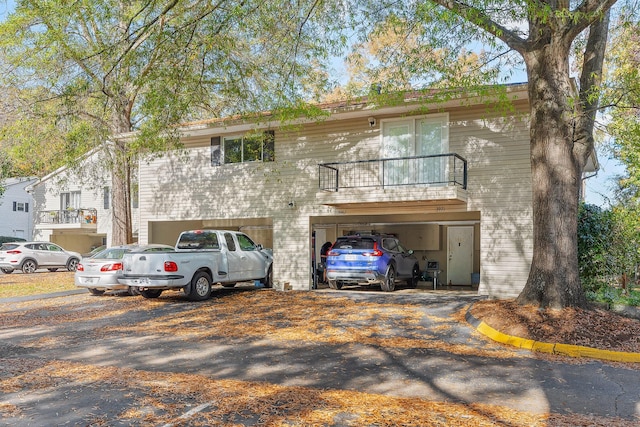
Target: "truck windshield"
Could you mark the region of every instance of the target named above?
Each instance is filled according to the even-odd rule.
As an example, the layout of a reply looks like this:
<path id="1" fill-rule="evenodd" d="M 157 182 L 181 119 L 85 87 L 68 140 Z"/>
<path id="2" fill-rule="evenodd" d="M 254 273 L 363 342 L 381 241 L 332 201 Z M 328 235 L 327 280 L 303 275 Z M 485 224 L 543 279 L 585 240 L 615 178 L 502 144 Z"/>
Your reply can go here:
<path id="1" fill-rule="evenodd" d="M 186 232 L 182 233 L 176 246 L 179 249 L 220 249 L 220 247 L 217 234 L 212 232 L 199 231 L 197 232 Z"/>

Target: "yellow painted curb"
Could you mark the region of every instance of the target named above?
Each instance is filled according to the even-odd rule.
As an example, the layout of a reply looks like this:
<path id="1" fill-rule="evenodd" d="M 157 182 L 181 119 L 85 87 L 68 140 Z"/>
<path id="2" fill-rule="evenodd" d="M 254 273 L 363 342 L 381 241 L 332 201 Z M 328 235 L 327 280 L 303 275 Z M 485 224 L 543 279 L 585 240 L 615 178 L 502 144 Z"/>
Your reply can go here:
<path id="1" fill-rule="evenodd" d="M 620 362 L 640 363 L 640 354 L 624 352 L 596 349 L 588 347 L 574 345 L 538 342 L 533 340 L 507 335 L 492 328 L 483 321 L 481 321 L 476 328 L 479 332 L 497 342 L 513 346 L 524 349 L 540 352 L 573 357 L 581 357 Z"/>

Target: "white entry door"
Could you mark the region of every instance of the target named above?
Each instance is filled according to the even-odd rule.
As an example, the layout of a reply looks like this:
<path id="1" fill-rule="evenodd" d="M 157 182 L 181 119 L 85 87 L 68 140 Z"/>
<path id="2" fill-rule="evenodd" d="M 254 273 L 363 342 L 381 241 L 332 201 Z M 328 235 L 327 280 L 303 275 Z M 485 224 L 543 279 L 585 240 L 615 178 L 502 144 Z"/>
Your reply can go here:
<path id="1" fill-rule="evenodd" d="M 447 276 L 447 283 L 459 285 L 471 285 L 471 274 L 473 270 L 473 226 L 450 226 L 448 229 L 448 253 Z"/>

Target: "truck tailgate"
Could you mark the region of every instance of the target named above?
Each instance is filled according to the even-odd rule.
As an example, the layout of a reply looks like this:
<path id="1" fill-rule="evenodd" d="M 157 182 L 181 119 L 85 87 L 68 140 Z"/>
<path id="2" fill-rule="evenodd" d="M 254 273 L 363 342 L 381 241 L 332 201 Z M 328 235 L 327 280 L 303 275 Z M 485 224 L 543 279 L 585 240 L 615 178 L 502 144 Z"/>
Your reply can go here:
<path id="1" fill-rule="evenodd" d="M 169 262 L 173 262 L 178 265 L 190 262 L 187 258 L 177 259 L 177 254 L 168 252 L 162 253 L 133 253 L 125 254 L 123 258 L 124 275 L 119 281 L 130 286 L 173 286 L 171 285 L 181 286 L 185 281 L 185 275 L 179 271 L 165 271 L 165 263 Z"/>

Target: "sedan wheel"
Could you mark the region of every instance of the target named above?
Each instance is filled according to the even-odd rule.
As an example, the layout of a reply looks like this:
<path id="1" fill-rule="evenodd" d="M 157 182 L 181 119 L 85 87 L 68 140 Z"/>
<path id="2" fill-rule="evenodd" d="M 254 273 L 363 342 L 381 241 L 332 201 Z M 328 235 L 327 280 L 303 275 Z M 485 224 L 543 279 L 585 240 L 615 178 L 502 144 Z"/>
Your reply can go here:
<path id="1" fill-rule="evenodd" d="M 37 268 L 37 263 L 33 260 L 27 260 L 25 261 L 24 261 L 21 268 L 24 273 L 31 273 L 35 272 Z"/>
<path id="2" fill-rule="evenodd" d="M 383 281 L 381 284 L 381 289 L 386 292 L 391 292 L 395 290 L 395 282 L 396 276 L 395 269 L 393 265 L 389 265 Z"/>
<path id="3" fill-rule="evenodd" d="M 68 270 L 69 271 L 75 272 L 77 270 L 77 266 L 79 262 L 79 260 L 75 258 L 71 258 L 68 262 L 66 267 Z"/>
<path id="4" fill-rule="evenodd" d="M 7 274 L 11 274 L 13 271 L 13 269 L 9 268 L 4 268 L 0 269 L 3 273 Z"/>
<path id="5" fill-rule="evenodd" d="M 151 299 L 157 298 L 161 295 L 162 291 L 163 290 L 155 289 L 146 289 L 148 290 L 144 290 L 140 291 L 140 293 L 144 298 Z"/>

